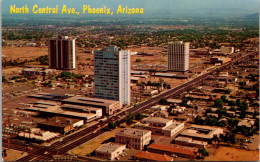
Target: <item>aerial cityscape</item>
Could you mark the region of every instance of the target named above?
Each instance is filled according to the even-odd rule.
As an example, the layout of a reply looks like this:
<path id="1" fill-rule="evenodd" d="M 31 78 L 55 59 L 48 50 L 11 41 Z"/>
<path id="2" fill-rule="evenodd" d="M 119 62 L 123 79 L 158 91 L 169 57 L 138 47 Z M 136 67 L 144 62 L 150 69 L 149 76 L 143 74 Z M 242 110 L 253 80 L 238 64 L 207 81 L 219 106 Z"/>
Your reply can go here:
<path id="1" fill-rule="evenodd" d="M 149 0 L 128 0 L 120 3 L 114 0 L 104 2 L 100 0 L 88 2 L 92 7 L 105 6 L 104 10 L 113 10 L 113 6 L 127 6 L 133 12 L 142 7 L 142 15 L 118 15 L 108 14 L 87 16 L 80 14 L 81 10 L 76 6 L 89 5 L 78 0 L 74 3 L 49 1 L 49 7 L 57 12 L 61 11 L 64 4 L 74 7 L 78 14 L 65 17 L 64 15 L 35 15 L 29 11 L 34 4 L 28 4 L 27 14 L 16 15 L 14 6 L 22 8 L 24 1 L 3 1 L 2 23 L 2 160 L 7 161 L 259 161 L 259 13 L 257 0 L 250 0 L 246 3 L 241 0 L 233 0 L 213 2 L 213 0 L 166 0 L 162 2 L 153 0 L 154 5 L 148 4 Z M 10 14 L 9 8 L 15 12 Z"/>

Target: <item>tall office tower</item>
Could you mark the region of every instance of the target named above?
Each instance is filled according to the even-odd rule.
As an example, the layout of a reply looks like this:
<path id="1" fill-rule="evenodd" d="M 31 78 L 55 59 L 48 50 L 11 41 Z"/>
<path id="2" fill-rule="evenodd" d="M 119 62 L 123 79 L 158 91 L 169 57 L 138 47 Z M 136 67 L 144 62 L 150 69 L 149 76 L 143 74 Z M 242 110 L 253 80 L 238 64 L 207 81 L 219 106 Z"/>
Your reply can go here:
<path id="1" fill-rule="evenodd" d="M 189 47 L 190 43 L 188 42 L 178 41 L 174 41 L 176 42 L 169 42 L 168 45 L 168 70 L 173 71 L 177 71 L 184 72 L 188 70 L 189 68 Z"/>
<path id="2" fill-rule="evenodd" d="M 75 61 L 75 39 L 71 39 L 67 36 L 61 37 L 63 36 L 59 36 L 55 39 L 53 39 L 49 41 L 49 67 L 54 69 L 69 70 L 75 69 L 76 64 Z"/>
<path id="3" fill-rule="evenodd" d="M 129 105 L 130 103 L 130 51 L 128 50 L 121 50 L 119 51 L 117 47 L 113 46 L 111 46 L 107 48 L 103 48 L 102 50 L 96 50 L 94 54 L 94 75 L 95 87 L 94 91 L 95 95 L 93 95 L 97 98 L 100 98 L 120 101 L 120 105 Z"/>

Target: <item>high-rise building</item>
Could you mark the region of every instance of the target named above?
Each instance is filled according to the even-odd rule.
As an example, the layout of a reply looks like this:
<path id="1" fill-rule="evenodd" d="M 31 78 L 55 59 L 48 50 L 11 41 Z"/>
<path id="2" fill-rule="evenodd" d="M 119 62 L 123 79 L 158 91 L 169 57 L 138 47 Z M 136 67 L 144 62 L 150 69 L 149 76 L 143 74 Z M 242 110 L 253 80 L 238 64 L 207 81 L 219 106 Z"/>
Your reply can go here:
<path id="1" fill-rule="evenodd" d="M 102 50 L 96 50 L 94 54 L 94 78 L 95 84 L 94 93 L 96 98 L 99 98 L 115 100 L 120 101 L 120 105 L 129 105 L 130 103 L 130 51 L 128 50 L 118 50 L 118 48 L 114 46 L 111 46 L 107 48 L 103 48 Z"/>
<path id="2" fill-rule="evenodd" d="M 184 72 L 188 70 L 189 68 L 189 49 L 190 43 L 188 42 L 178 41 L 174 41 L 176 42 L 169 42 L 168 45 L 168 70 L 173 71 L 177 71 Z"/>
<path id="3" fill-rule="evenodd" d="M 53 39 L 49 41 L 49 67 L 54 69 L 69 70 L 75 69 L 76 64 L 75 61 L 75 39 L 71 39 L 67 36 L 61 37 L 63 36 L 59 36 L 55 39 Z"/>

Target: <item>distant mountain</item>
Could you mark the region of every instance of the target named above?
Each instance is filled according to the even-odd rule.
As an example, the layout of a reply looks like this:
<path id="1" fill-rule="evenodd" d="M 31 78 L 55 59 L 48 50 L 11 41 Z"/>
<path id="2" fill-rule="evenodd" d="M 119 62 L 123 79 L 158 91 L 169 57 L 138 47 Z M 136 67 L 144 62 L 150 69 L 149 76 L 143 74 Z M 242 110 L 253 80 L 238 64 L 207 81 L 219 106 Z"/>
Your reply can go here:
<path id="1" fill-rule="evenodd" d="M 242 18 L 251 14 L 254 13 L 253 11 L 245 9 L 231 8 L 201 8 L 197 9 L 181 10 L 174 9 L 172 10 L 158 11 L 149 11 L 149 15 L 153 16 L 158 15 L 158 17 L 181 17 L 185 18 L 190 17 L 196 18 L 194 17 L 209 18 Z M 147 12 L 146 15 L 148 15 Z"/>
<path id="2" fill-rule="evenodd" d="M 255 13 L 255 14 L 248 15 L 244 18 L 249 19 L 259 19 L 259 13 Z"/>

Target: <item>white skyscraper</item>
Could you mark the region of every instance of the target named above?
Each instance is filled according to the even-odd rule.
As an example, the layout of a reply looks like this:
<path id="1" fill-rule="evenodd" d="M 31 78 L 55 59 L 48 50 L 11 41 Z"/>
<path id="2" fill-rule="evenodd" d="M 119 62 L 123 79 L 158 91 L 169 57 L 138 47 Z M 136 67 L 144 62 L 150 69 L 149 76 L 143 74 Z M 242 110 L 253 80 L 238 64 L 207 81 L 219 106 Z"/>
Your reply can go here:
<path id="1" fill-rule="evenodd" d="M 168 70 L 173 71 L 177 71 L 184 72 L 188 70 L 189 68 L 189 49 L 190 43 L 188 42 L 178 41 L 174 41 L 176 42 L 169 42 L 168 45 Z"/>
<path id="2" fill-rule="evenodd" d="M 130 51 L 128 50 L 123 50 L 119 51 L 117 47 L 113 46 L 111 46 L 107 48 L 103 48 L 102 50 L 96 50 L 94 56 L 94 74 L 95 90 L 94 88 L 95 97 L 98 98 L 108 99 L 120 101 L 120 105 L 129 105 L 130 103 Z"/>

